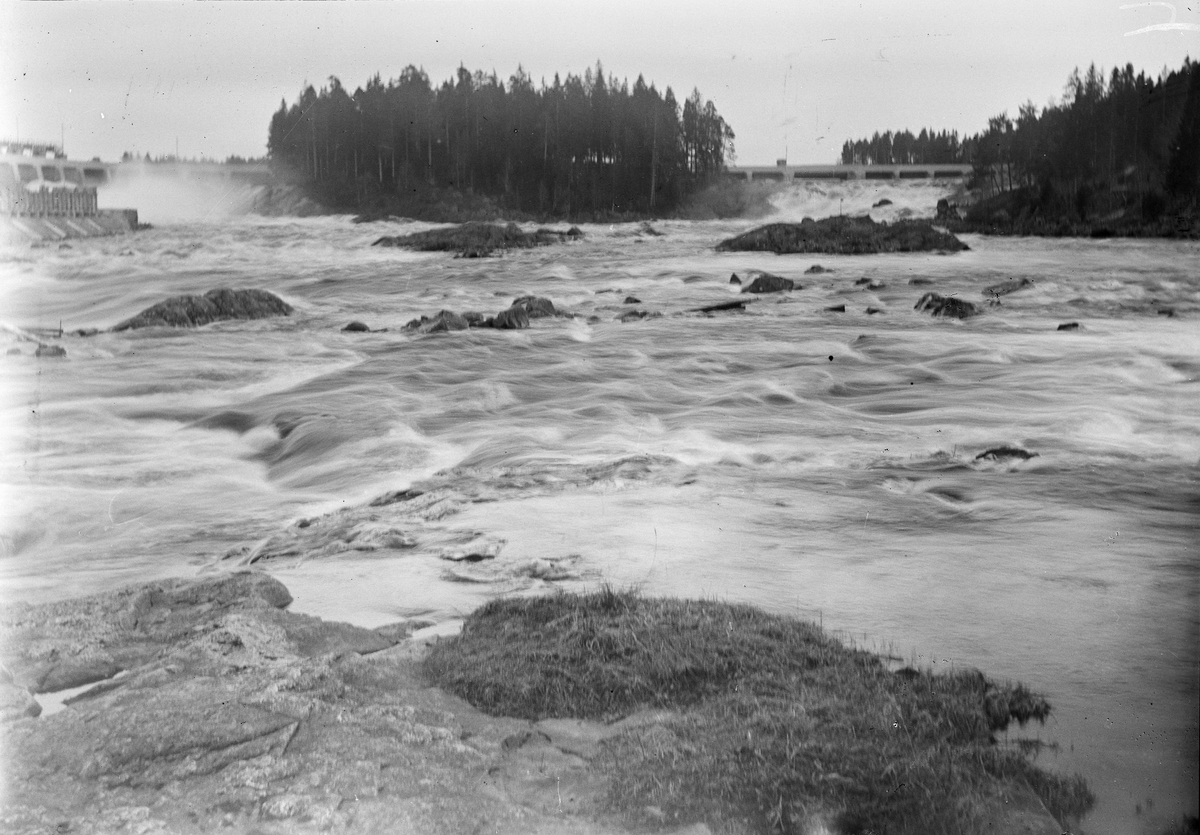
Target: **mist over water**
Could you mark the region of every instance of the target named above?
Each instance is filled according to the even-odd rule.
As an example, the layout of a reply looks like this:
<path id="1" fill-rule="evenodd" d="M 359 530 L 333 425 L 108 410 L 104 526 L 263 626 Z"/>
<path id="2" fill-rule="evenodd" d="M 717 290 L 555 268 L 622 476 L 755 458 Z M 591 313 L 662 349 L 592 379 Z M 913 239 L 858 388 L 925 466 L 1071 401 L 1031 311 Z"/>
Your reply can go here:
<path id="1" fill-rule="evenodd" d="M 409 617 L 451 625 L 493 595 L 633 584 L 648 593 L 718 597 L 818 620 L 858 642 L 920 665 L 974 667 L 1047 693 L 1056 710 L 1048 726 L 1023 732 L 1060 745 L 1041 755 L 1046 766 L 1084 773 L 1101 799 L 1087 833 L 1157 832 L 1184 811 L 1196 814 L 1200 521 L 1200 245 L 1182 242 L 964 238 L 972 250 L 953 255 L 807 256 L 714 253 L 717 241 L 756 225 L 750 221 L 656 222 L 657 237 L 635 225 L 585 225 L 583 241 L 477 261 L 368 246 L 378 236 L 429 228 L 423 223 L 353 225 L 348 218 L 276 219 L 200 214 L 135 235 L 4 254 L 4 322 L 23 327 L 107 327 L 166 297 L 225 286 L 270 289 L 296 307 L 289 318 L 63 339 L 65 360 L 8 355 L 0 365 L 4 451 L 0 575 L 8 599 L 55 600 L 144 579 L 257 564 L 289 585 L 296 610 L 371 626 Z M 800 185 L 775 194 L 776 219 L 869 211 L 879 220 L 932 215 L 941 185 L 869 183 Z M 442 310 L 496 312 L 526 293 L 548 297 L 577 318 L 536 320 L 530 330 L 414 335 L 399 330 L 408 319 Z M 1013 276 L 1035 281 L 971 321 L 940 321 L 912 309 L 927 289 L 985 304 L 983 288 Z M 761 268 L 799 281 L 803 290 L 757 298 L 746 312 L 700 316 L 691 309 L 736 298 L 729 275 Z M 1037 454 L 1025 461 L 977 461 L 978 454 L 1004 444 Z M 167 217 L 174 193 L 157 203 L 127 196 L 146 218 Z M 614 317 L 631 307 L 664 315 L 620 324 Z M 387 333 L 342 333 L 352 319 Z M 805 276 L 813 262 L 834 272 Z"/>
<path id="2" fill-rule="evenodd" d="M 216 222 L 244 215 L 252 208 L 256 197 L 263 188 L 243 182 L 215 177 L 177 173 L 172 165 L 136 164 L 122 164 L 112 183 L 99 191 L 99 208 L 104 209 L 134 208 L 138 210 L 140 223 L 173 224 L 199 222 Z"/>

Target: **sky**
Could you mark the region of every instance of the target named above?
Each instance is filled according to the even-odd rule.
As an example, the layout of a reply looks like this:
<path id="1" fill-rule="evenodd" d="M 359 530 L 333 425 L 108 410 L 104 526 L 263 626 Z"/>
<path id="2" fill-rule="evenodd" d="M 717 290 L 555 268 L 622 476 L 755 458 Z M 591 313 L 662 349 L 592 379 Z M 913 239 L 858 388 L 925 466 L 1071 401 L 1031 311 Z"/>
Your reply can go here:
<path id="1" fill-rule="evenodd" d="M 633 82 L 639 74 L 682 100 L 696 87 L 734 129 L 737 164 L 835 163 L 843 142 L 889 129 L 980 131 L 989 117 L 1031 101 L 1040 107 L 1059 98 L 1073 67 L 1132 65 L 1153 75 L 1200 56 L 1200 0 L 1142 3 L 1119 0 L 1045 0 L 986 3 L 880 0 L 861 2 L 790 0 L 587 2 L 572 0 L 404 0 L 353 3 L 123 2 L 16 3 L 0 0 L 0 138 L 63 143 L 71 157 L 117 160 L 124 151 L 218 159 L 264 155 L 269 119 L 282 100 L 295 101 L 306 82 L 318 87 L 336 75 L 350 92 L 376 73 L 391 79 L 410 63 L 423 68 L 437 85 L 462 65 L 509 78 L 520 64 L 537 82 L 602 64 L 607 75 Z"/>

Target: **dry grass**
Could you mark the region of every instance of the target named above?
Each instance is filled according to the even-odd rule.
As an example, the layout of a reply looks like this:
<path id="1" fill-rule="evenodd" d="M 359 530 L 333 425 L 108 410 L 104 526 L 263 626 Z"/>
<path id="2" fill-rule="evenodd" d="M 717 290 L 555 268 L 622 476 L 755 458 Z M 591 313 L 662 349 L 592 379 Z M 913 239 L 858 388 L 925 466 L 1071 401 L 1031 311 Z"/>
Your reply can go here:
<path id="1" fill-rule="evenodd" d="M 993 734 L 1014 722 L 1046 719 L 1050 704 L 1021 686 L 997 685 L 976 671 L 936 676 L 916 670 L 891 671 L 876 655 L 842 645 L 814 625 L 743 606 L 707 601 L 657 599 L 606 589 L 596 593 L 493 601 L 471 615 L 459 637 L 438 643 L 425 663 L 432 680 L 491 714 L 529 718 L 572 717 L 613 720 L 649 707 L 679 711 L 674 720 L 626 732 L 606 745 L 606 764 L 611 773 L 611 807 L 634 823 L 650 826 L 704 820 L 714 827 L 799 833 L 819 818 L 846 832 L 965 833 L 985 830 L 984 801 L 1006 786 L 1031 785 L 1059 816 L 1080 816 L 1094 801 L 1080 778 L 1064 779 L 1037 769 L 1023 753 L 994 745 Z"/>

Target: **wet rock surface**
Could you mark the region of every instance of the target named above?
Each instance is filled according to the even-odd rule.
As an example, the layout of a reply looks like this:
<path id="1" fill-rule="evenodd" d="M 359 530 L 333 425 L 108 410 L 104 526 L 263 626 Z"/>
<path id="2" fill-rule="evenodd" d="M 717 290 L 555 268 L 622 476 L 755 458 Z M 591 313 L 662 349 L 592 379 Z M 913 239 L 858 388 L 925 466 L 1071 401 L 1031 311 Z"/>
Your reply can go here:
<path id="1" fill-rule="evenodd" d="M 721 242 L 717 247 L 717 251 L 768 251 L 780 254 L 803 253 L 863 254 L 886 252 L 942 251 L 953 252 L 969 248 L 953 235 L 934 229 L 927 221 L 905 220 L 890 224 L 876 222 L 869 217 L 835 216 L 816 221 L 803 221 L 799 223 L 775 223 L 766 225 Z"/>
<path id="2" fill-rule="evenodd" d="M 934 316 L 964 319 L 976 315 L 979 311 L 978 307 L 972 303 L 958 298 L 943 296 L 937 293 L 930 292 L 923 295 L 914 306 L 915 310 L 929 313 Z"/>
<path id="3" fill-rule="evenodd" d="M 25 711 L 6 711 L 0 731 L 7 762 L 0 828 L 9 833 L 408 832 L 435 833 L 593 833 L 622 831 L 598 817 L 607 784 L 604 770 L 595 766 L 605 738 L 623 730 L 594 723 L 560 721 L 539 723 L 485 716 L 458 699 L 430 686 L 420 671 L 426 645 L 408 640 L 406 628 L 369 630 L 286 612 L 288 590 L 265 574 L 245 572 L 208 579 L 151 583 L 65 603 L 4 609 L 0 650 L 12 674 L 9 689 L 30 681 L 45 686 L 50 672 L 73 669 L 55 682 L 96 680 L 119 666 L 125 673 L 69 700 L 61 711 L 37 719 Z"/>
<path id="4" fill-rule="evenodd" d="M 277 296 L 267 291 L 255 289 L 221 289 L 212 290 L 202 295 L 184 295 L 165 300 L 118 324 L 112 330 L 117 332 L 126 330 L 157 326 L 182 327 L 196 327 L 213 322 L 227 320 L 249 320 L 290 315 L 293 308 Z"/>
<path id="5" fill-rule="evenodd" d="M 801 289 L 794 281 L 769 273 L 751 270 L 749 274 L 753 280 L 740 291 L 744 293 L 753 293 L 757 294 L 764 293 L 786 291 Z"/>

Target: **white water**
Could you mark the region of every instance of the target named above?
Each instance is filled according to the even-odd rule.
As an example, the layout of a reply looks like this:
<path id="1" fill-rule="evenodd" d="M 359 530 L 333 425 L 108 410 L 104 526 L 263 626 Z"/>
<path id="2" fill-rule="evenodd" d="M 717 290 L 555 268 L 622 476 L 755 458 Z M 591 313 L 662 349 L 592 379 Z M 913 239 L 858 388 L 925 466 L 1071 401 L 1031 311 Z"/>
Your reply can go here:
<path id="1" fill-rule="evenodd" d="M 7 253 L 2 321 L 22 327 L 107 327 L 162 298 L 224 286 L 267 288 L 297 308 L 285 319 L 63 338 L 67 358 L 0 357 L 4 446 L 0 579 L 9 600 L 54 600 L 136 581 L 227 567 L 254 559 L 290 586 L 297 610 L 372 626 L 406 617 L 451 624 L 492 595 L 613 583 L 661 593 L 745 601 L 804 617 L 925 666 L 973 666 L 1046 692 L 1056 711 L 1040 738 L 1060 744 L 1042 763 L 1087 776 L 1102 802 L 1084 826 L 1088 833 L 1157 832 L 1182 813 L 1196 814 L 1200 557 L 1200 245 L 1165 241 L 965 238 L 973 249 L 956 255 L 788 256 L 713 253 L 712 245 L 753 222 L 658 222 L 661 238 L 639 234 L 637 225 L 584 227 L 584 241 L 477 261 L 368 246 L 379 235 L 426 228 L 426 224 L 352 225 L 347 217 L 278 221 L 248 217 L 165 225 L 131 236 Z M 884 196 L 894 201 L 875 216 L 929 215 L 940 192 L 929 185 L 801 187 L 778 197 L 781 219 L 865 210 Z M 524 293 L 546 296 L 578 319 L 537 320 L 529 331 L 410 335 L 399 330 L 407 319 L 445 309 L 496 312 Z M 968 322 L 937 320 L 912 309 L 926 289 L 982 302 L 984 286 L 1025 275 L 1037 282 Z M 747 312 L 699 316 L 685 310 L 735 298 L 728 276 L 757 267 L 799 280 L 804 290 L 757 299 Z M 978 453 L 1007 443 L 1039 454 L 1021 463 L 976 463 Z M 626 294 L 664 318 L 617 323 Z M 427 492 L 416 500 L 370 507 L 373 498 L 414 485 Z M 452 563 L 440 557 L 490 549 L 494 560 Z M 341 333 L 354 318 L 388 333 Z M 871 292 L 854 283 L 865 276 L 887 285 Z M 804 277 L 813 262 L 836 271 Z"/>

